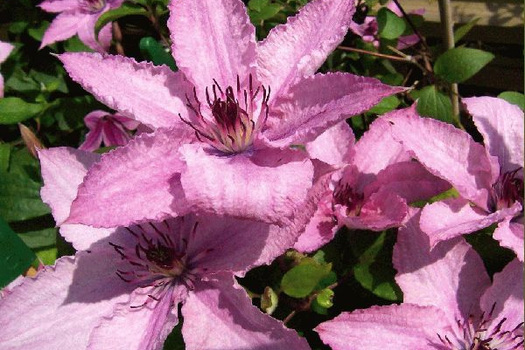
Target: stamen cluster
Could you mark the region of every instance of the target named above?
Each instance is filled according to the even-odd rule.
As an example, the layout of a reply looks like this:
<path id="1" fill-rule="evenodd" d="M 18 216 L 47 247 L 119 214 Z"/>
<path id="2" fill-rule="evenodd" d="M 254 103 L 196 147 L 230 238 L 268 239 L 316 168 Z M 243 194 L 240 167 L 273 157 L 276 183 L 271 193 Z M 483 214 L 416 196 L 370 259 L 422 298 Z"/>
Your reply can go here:
<path id="1" fill-rule="evenodd" d="M 264 125 L 268 116 L 268 104 L 270 93 L 270 88 L 267 89 L 263 86 L 259 86 L 254 90 L 252 77 L 250 74 L 248 89 L 241 90 L 239 77 L 237 77 L 236 91 L 229 85 L 224 91 L 215 79 L 212 88 L 213 98 L 206 87 L 206 101 L 213 120 L 210 120 L 203 115 L 200 101 L 194 88 L 193 102 L 186 96 L 188 108 L 194 113 L 195 117 L 190 121 L 185 120 L 179 115 L 182 121 L 194 129 L 197 137 L 202 142 L 206 142 L 219 151 L 226 154 L 234 154 L 241 153 L 249 149 L 252 145 L 256 135 Z M 257 101 L 260 91 L 263 91 L 260 100 L 261 107 L 257 109 Z M 254 115 L 259 112 L 258 117 Z"/>
<path id="2" fill-rule="evenodd" d="M 106 0 L 79 0 L 79 8 L 88 13 L 97 13 L 101 11 L 105 8 L 107 3 Z"/>
<path id="3" fill-rule="evenodd" d="M 333 198 L 333 205 L 339 204 L 346 207 L 346 216 L 359 216 L 364 200 L 364 194 L 358 192 L 350 185 L 346 183 L 343 183 L 340 181 L 334 191 Z"/>
<path id="4" fill-rule="evenodd" d="M 524 342 L 522 329 L 523 323 L 518 324 L 511 330 L 502 330 L 503 326 L 508 319 L 502 318 L 496 325 L 490 326 L 495 305 L 493 305 L 492 310 L 487 314 L 483 314 L 478 320 L 472 315 L 465 321 L 457 320 L 457 325 L 460 332 L 460 339 L 456 336 L 452 338 L 447 336 L 442 337 L 438 334 L 439 339 L 449 350 L 515 350 L 523 347 Z"/>
<path id="5" fill-rule="evenodd" d="M 523 195 L 524 189 L 523 178 L 518 175 L 519 171 L 523 168 L 518 168 L 518 169 L 501 174 L 496 182 L 493 186 L 492 199 L 491 205 L 493 210 L 498 210 L 511 207 L 516 202 L 523 203 Z"/>

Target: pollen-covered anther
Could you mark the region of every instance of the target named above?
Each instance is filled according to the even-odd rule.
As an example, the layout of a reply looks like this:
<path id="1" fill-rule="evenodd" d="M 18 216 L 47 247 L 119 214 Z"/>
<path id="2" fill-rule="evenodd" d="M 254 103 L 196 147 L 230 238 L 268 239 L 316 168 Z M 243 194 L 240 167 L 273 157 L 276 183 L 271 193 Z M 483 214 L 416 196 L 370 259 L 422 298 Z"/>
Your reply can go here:
<path id="1" fill-rule="evenodd" d="M 105 8 L 107 3 L 106 0 L 78 0 L 79 2 L 79 7 L 84 11 L 88 13 L 97 13 L 101 11 Z"/>
<path id="2" fill-rule="evenodd" d="M 194 88 L 193 101 L 186 95 L 187 107 L 193 112 L 194 116 L 191 120 L 186 120 L 179 115 L 182 121 L 194 129 L 197 137 L 202 142 L 206 142 L 219 151 L 228 154 L 234 154 L 241 153 L 249 149 L 252 145 L 255 137 L 264 125 L 268 116 L 268 104 L 270 89 L 259 85 L 254 91 L 252 75 L 249 75 L 248 89 L 242 89 L 238 76 L 236 90 L 230 86 L 223 90 L 215 79 L 210 91 L 206 87 L 206 100 L 209 113 L 213 119 L 208 119 L 203 115 L 200 101 Z M 262 96 L 258 96 L 262 90 Z M 260 108 L 257 107 L 260 102 Z"/>

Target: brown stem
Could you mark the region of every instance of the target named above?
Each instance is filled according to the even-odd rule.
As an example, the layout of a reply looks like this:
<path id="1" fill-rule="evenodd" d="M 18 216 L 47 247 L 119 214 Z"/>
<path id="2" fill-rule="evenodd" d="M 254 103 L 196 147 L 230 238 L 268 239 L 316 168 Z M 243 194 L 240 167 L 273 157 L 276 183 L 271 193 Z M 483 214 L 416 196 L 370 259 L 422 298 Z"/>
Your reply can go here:
<path id="1" fill-rule="evenodd" d="M 119 24 L 118 26 L 118 22 L 114 21 L 113 23 L 112 21 L 112 27 L 113 37 L 115 44 L 115 48 L 116 52 L 120 55 L 125 56 L 125 53 L 124 48 L 122 44 L 122 34 Z"/>
<path id="2" fill-rule="evenodd" d="M 388 59 L 396 61 L 406 62 L 413 63 L 413 61 L 409 59 L 402 57 L 385 54 L 365 50 L 361 49 L 343 46 L 338 46 L 338 49 L 345 51 L 355 52 L 374 56 Z"/>
<path id="3" fill-rule="evenodd" d="M 414 33 L 417 35 L 420 41 L 424 46 L 427 52 L 429 49 L 424 38 L 423 37 L 408 15 L 398 1 L 399 0 L 393 0 L 396 5 L 401 12 Z"/>
<path id="4" fill-rule="evenodd" d="M 294 310 L 290 312 L 283 321 L 283 322 L 285 325 L 295 316 L 296 312 L 296 310 Z"/>

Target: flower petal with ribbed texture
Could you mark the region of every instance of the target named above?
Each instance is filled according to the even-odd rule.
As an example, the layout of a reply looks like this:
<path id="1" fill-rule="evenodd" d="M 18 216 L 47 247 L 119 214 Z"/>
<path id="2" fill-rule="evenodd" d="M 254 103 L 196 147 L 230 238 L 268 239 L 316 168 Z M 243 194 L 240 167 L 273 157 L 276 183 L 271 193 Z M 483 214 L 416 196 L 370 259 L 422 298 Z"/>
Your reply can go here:
<path id="1" fill-rule="evenodd" d="M 295 209 L 305 201 L 308 189 L 312 186 L 313 176 L 313 166 L 309 160 L 303 157 L 297 157 L 298 151 L 267 152 L 263 151 L 257 152 L 250 156 L 243 154 L 232 156 L 217 156 L 209 153 L 197 145 L 185 145 L 179 148 L 187 167 L 182 171 L 181 181 L 187 201 L 193 209 L 220 215 L 228 215 L 241 218 L 253 219 L 273 223 L 281 224 L 288 221 L 293 215 Z"/>
<path id="2" fill-rule="evenodd" d="M 181 311 L 185 320 L 182 329 L 182 333 L 188 350 L 207 349 L 236 350 L 270 350 L 281 349 L 308 350 L 309 346 L 304 338 L 300 338 L 294 330 L 287 329 L 283 323 L 263 313 L 252 304 L 245 291 L 235 283 L 232 277 L 221 276 L 220 280 L 197 283 L 193 291 L 188 297 Z"/>
<path id="3" fill-rule="evenodd" d="M 79 16 L 78 14 L 69 12 L 63 12 L 58 15 L 52 22 L 44 34 L 40 47 L 40 49 L 55 42 L 65 40 L 77 34 L 79 27 L 89 22 L 89 15 Z"/>
<path id="4" fill-rule="evenodd" d="M 179 182 L 179 175 L 184 165 L 177 150 L 178 146 L 188 141 L 192 136 L 189 130 L 167 129 L 161 129 L 152 134 L 144 134 L 131 140 L 126 147 L 119 148 L 103 155 L 100 161 L 90 169 L 78 191 L 78 195 L 72 205 L 70 215 L 66 222 L 71 224 L 78 223 L 100 227 L 128 226 L 129 224 L 148 220 L 161 220 L 167 217 L 177 215 L 185 212 L 185 206 L 184 195 Z"/>
<path id="5" fill-rule="evenodd" d="M 492 286 L 487 289 L 481 298 L 481 306 L 482 310 L 488 313 L 494 308 L 492 322 L 495 326 L 502 318 L 506 319 L 503 325 L 503 330 L 510 330 L 523 323 L 524 319 L 523 308 L 524 310 L 523 283 L 523 262 L 515 259 L 506 265 L 502 271 L 494 275 Z"/>
<path id="6" fill-rule="evenodd" d="M 79 2 L 78 0 L 46 0 L 41 3 L 38 6 L 44 10 L 48 12 L 60 12 L 69 10 L 73 10 L 77 8 L 78 8 Z"/>
<path id="7" fill-rule="evenodd" d="M 258 77 L 263 84 L 271 86 L 273 97 L 278 96 L 285 92 L 288 87 L 298 79 L 315 73 L 329 55 L 343 39 L 348 30 L 355 9 L 353 0 L 315 0 L 304 6 L 295 17 L 289 18 L 286 24 L 279 25 L 272 29 L 266 39 L 257 46 Z"/>
<path id="8" fill-rule="evenodd" d="M 483 136 L 485 145 L 491 155 L 498 157 L 502 173 L 515 170 L 524 166 L 524 113 L 519 107 L 501 99 L 490 97 L 475 97 L 461 100 L 466 106 L 468 111 L 472 116 L 477 128 Z"/>
<path id="9" fill-rule="evenodd" d="M 319 335 L 324 343 L 330 345 L 333 350 L 405 350 L 409 349 L 416 350 L 442 349 L 437 333 L 443 332 L 447 327 L 445 314 L 439 309 L 429 306 L 421 306 L 409 304 L 382 306 L 374 306 L 368 309 L 354 311 L 350 313 L 345 312 L 334 319 L 320 324 L 314 329 Z"/>
<path id="10" fill-rule="evenodd" d="M 424 118 L 402 114 L 386 118 L 392 125 L 392 131 L 394 138 L 401 142 L 405 148 L 411 152 L 431 173 L 450 182 L 462 196 L 470 200 L 483 209 L 487 209 L 489 193 L 492 183 L 491 163 L 483 146 L 475 142 L 469 134 L 446 123 L 428 118 Z"/>
<path id="11" fill-rule="evenodd" d="M 483 293 L 490 285 L 490 280 L 480 257 L 461 237 L 441 243 L 432 250 L 427 236 L 421 230 L 419 226 L 419 209 L 403 227 L 399 229 L 397 242 L 394 247 L 393 260 L 394 266 L 397 271 L 396 281 L 402 289 L 405 303 L 411 303 L 423 306 L 434 306 L 444 312 L 451 325 L 459 319 L 467 319 L 470 314 L 479 314 L 479 306 L 477 302 Z"/>
<path id="12" fill-rule="evenodd" d="M 120 280 L 115 274 L 114 266 L 120 258 L 107 244 L 107 248 L 94 254 L 84 252 L 75 257 L 64 257 L 57 260 L 55 267 L 47 267 L 34 278 L 26 278 L 23 284 L 13 289 L 7 297 L 0 300 L 0 348 L 14 350 L 21 349 L 83 349 L 87 348 L 89 334 L 103 317 L 111 315 L 116 304 L 129 300 L 130 285 Z M 83 268 L 79 264 L 79 258 L 84 261 Z M 19 321 L 22 316 L 24 323 Z"/>
<path id="13" fill-rule="evenodd" d="M 320 160 L 332 166 L 339 167 L 350 161 L 352 159 L 354 152 L 355 137 L 352 130 L 345 120 L 329 128 L 312 141 L 306 144 L 306 150 L 311 158 Z"/>
<path id="14" fill-rule="evenodd" d="M 524 227 L 523 223 L 511 222 L 511 218 L 510 217 L 500 222 L 494 232 L 493 238 L 499 241 L 502 246 L 510 249 L 514 251 L 520 261 L 524 262 Z"/>
<path id="15" fill-rule="evenodd" d="M 461 198 L 455 199 L 448 199 L 430 204 L 424 207 L 421 216 L 421 228 L 429 237 L 432 248 L 439 242 L 473 232 L 489 226 L 494 223 L 499 222 L 507 218 L 511 218 L 521 210 L 521 204 L 516 202 L 511 208 L 505 208 L 492 213 L 488 213 L 476 207 L 472 206 L 468 200 Z"/>
<path id="16" fill-rule="evenodd" d="M 241 0 L 180 0 L 171 2 L 170 7 L 171 16 L 168 23 L 171 32 L 172 46 L 172 51 L 179 68 L 192 82 L 200 93 L 204 93 L 205 87 L 213 85 L 215 79 L 221 87 L 234 86 L 235 88 L 238 76 L 243 83 L 251 73 L 255 79 L 256 51 L 255 30 L 246 12 L 245 6 Z"/>
<path id="17" fill-rule="evenodd" d="M 384 97 L 403 91 L 403 88 L 389 86 L 382 83 L 377 79 L 358 76 L 346 73 L 327 73 L 304 78 L 290 88 L 287 93 L 276 98 L 264 131 L 264 136 L 271 141 L 273 145 L 282 147 L 297 143 L 305 143 L 313 140 L 327 129 L 349 117 L 362 113 L 376 104 Z"/>
<path id="18" fill-rule="evenodd" d="M 70 76 L 103 103 L 127 116 L 153 128 L 166 127 L 182 124 L 178 115 L 180 113 L 182 117 L 187 118 L 186 94 L 192 94 L 192 86 L 181 73 L 173 72 L 166 66 L 155 66 L 151 63 L 137 62 L 133 59 L 121 56 L 103 55 L 92 53 L 66 53 L 59 56 Z"/>

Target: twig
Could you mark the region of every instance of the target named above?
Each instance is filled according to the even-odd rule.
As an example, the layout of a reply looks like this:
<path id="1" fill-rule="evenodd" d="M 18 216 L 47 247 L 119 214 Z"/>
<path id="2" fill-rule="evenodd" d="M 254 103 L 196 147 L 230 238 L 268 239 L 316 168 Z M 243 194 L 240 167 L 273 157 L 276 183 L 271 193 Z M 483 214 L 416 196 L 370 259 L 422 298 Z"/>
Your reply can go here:
<path id="1" fill-rule="evenodd" d="M 417 35 L 420 41 L 424 46 L 427 52 L 429 49 L 426 43 L 426 41 L 421 34 L 408 15 L 398 1 L 399 0 L 393 0 L 396 5 L 401 12 L 414 33 Z"/>
<path id="2" fill-rule="evenodd" d="M 385 54 L 365 50 L 361 49 L 343 46 L 338 46 L 338 49 L 345 51 L 355 52 L 365 54 L 397 61 L 413 63 L 415 62 L 413 60 L 406 57 L 402 57 Z"/>
<path id="3" fill-rule="evenodd" d="M 439 6 L 440 16 L 442 27 L 442 31 L 445 50 L 448 50 L 454 48 L 454 37 L 453 28 L 452 13 L 450 4 L 450 0 L 439 0 Z M 450 84 L 450 96 L 452 104 L 453 114 L 455 118 L 457 118 L 458 125 L 461 125 L 459 115 L 459 111 L 458 84 Z"/>

